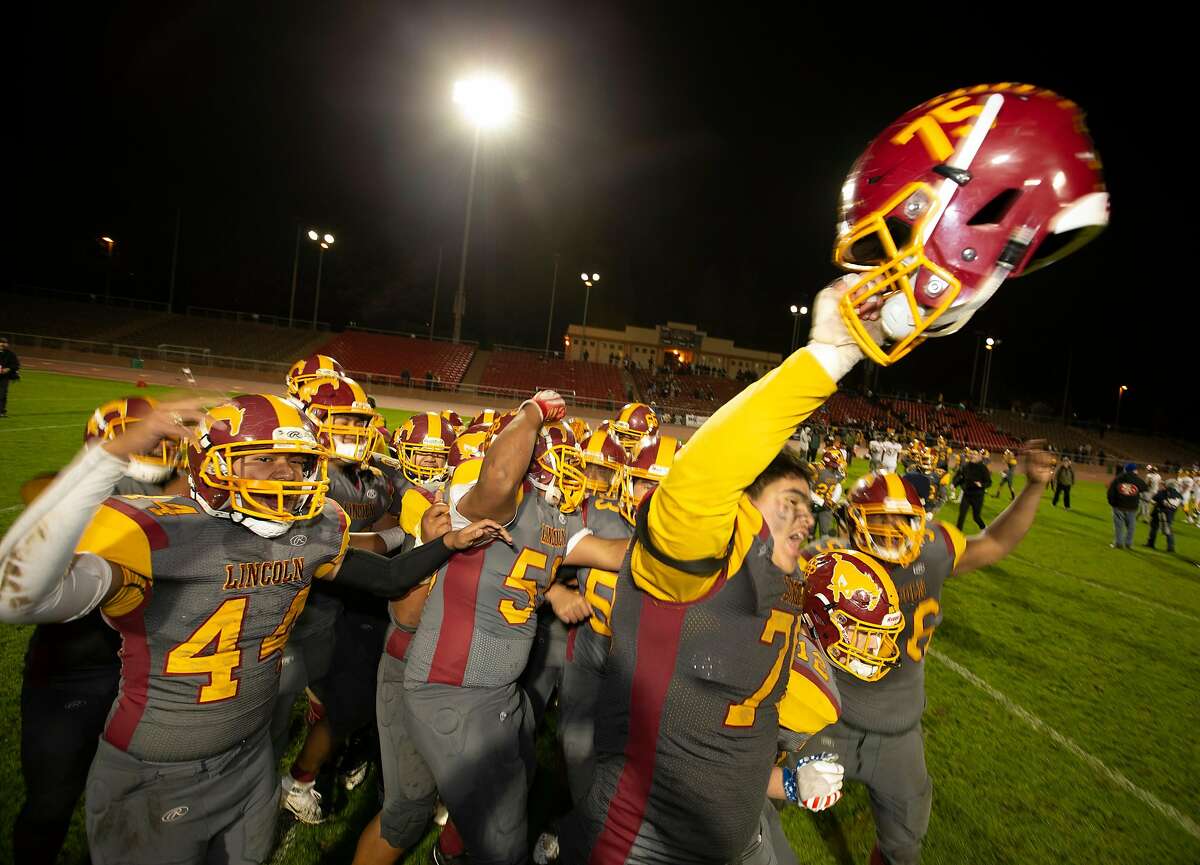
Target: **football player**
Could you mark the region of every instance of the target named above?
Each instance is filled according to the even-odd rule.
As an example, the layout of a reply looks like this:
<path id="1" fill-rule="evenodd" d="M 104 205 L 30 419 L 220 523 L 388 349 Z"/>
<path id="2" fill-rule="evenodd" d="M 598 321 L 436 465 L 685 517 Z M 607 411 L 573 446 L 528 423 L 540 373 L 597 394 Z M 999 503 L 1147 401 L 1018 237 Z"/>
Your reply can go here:
<path id="1" fill-rule="evenodd" d="M 801 592 L 792 575 L 811 520 L 803 468 L 763 478 L 796 424 L 815 410 L 863 355 L 887 366 L 904 356 L 924 338 L 954 333 L 993 295 L 1004 279 L 1046 263 L 1080 245 L 1107 220 L 1107 204 L 1092 147 L 1075 104 L 1030 86 L 1007 84 L 966 89 L 925 103 L 899 119 L 860 157 L 845 185 L 835 261 L 861 275 L 843 278 L 816 296 L 811 343 L 713 414 L 676 461 L 668 478 L 639 510 L 635 544 L 620 573 L 613 619 L 614 632 L 597 720 L 597 760 L 591 792 L 561 826 L 562 858 L 571 865 L 632 862 L 725 863 L 741 858 L 754 834 L 774 760 L 776 727 L 792 727 L 779 702 L 788 686 L 810 684 L 801 677 L 780 675 L 793 636 Z M 1000 530 L 986 532 L 966 563 L 985 564 L 1027 527 L 1038 502 L 1032 481 L 1008 510 Z M 953 145 L 941 122 L 958 126 Z M 905 132 L 935 126 L 937 137 Z M 805 705 L 824 696 L 812 691 L 800 700 Z"/>
<path id="2" fill-rule="evenodd" d="M 489 443 L 483 459 L 462 462 L 449 483 L 448 497 L 454 526 L 487 516 L 510 527 L 513 545 L 491 544 L 439 571 L 408 652 L 404 696 L 404 722 L 413 743 L 427 765 L 474 862 L 518 863 L 527 859 L 526 796 L 533 774 L 532 710 L 518 680 L 525 667 L 536 632 L 535 611 L 561 564 L 618 569 L 628 543 L 623 539 L 602 540 L 583 527 L 578 511 L 584 492 L 583 458 L 571 432 L 561 421 L 566 414 L 564 400 L 552 391 L 541 391 L 506 418 L 496 421 L 500 429 Z"/>
<path id="3" fill-rule="evenodd" d="M 119 637 L 97 610 L 69 623 L 38 625 L 31 636 L 25 656 L 21 694 L 21 763 L 26 796 L 13 830 L 13 851 L 16 861 L 50 865 L 57 859 L 109 711 L 117 695 L 120 676 Z M 181 452 L 178 439 L 163 438 L 144 453 L 131 453 L 123 475 L 113 488 L 117 495 L 177 495 L 187 492 L 187 479 L 178 473 Z M 94 410 L 85 427 L 85 445 L 92 448 L 112 440 L 156 411 L 157 401 L 152 398 L 132 397 L 108 402 Z M 52 481 L 51 476 L 22 487 L 28 503 Z"/>
<path id="4" fill-rule="evenodd" d="M 660 421 L 653 408 L 643 403 L 629 403 L 624 406 L 615 418 L 609 421 L 612 433 L 625 450 L 628 456 L 632 458 L 639 442 L 646 436 L 653 436 L 658 432 Z"/>
<path id="5" fill-rule="evenodd" d="M 326 450 L 317 442 L 317 428 L 288 401 L 269 395 L 246 395 L 200 413 L 195 402 L 157 409 L 112 440 L 82 453 L 15 522 L 0 543 L 0 621 L 23 623 L 76 620 L 98 607 L 122 638 L 122 685 L 88 774 L 87 831 L 93 862 L 262 862 L 271 847 L 279 793 L 268 729 L 280 673 L 281 653 L 314 579 L 335 579 L 386 596 L 404 592 L 459 549 L 507 535 L 497 523 L 485 522 L 443 535 L 440 541 L 391 560 L 362 550 L 347 551 L 349 522 L 340 507 L 326 498 Z M 112 497 L 132 454 L 148 452 L 163 438 L 188 439 L 189 497 Z"/>
<path id="6" fill-rule="evenodd" d="M 282 684 L 275 719 L 276 748 L 284 741 L 293 697 L 306 687 L 309 703 L 306 742 L 281 781 L 284 807 L 303 823 L 319 823 L 325 818 L 316 784 L 318 774 L 354 733 L 373 732 L 375 680 L 387 625 L 386 602 L 373 595 L 318 584 L 298 621 L 290 652 L 284 652 L 289 673 Z M 328 496 L 346 512 L 352 533 L 374 532 L 369 548 L 382 555 L 402 547 L 406 533 L 397 525 L 401 503 L 392 477 L 370 464 L 380 442 L 376 421 L 381 418 L 358 383 L 346 377 L 316 377 L 303 380 L 295 397 L 306 415 L 317 427 L 319 440 L 331 455 Z M 361 782 L 369 768 L 366 757 L 347 760 L 340 781 L 349 790 Z"/>
<path id="7" fill-rule="evenodd" d="M 845 465 L 841 455 L 841 451 L 831 447 L 824 452 L 821 463 L 812 465 L 815 479 L 811 494 L 812 506 L 816 519 L 818 536 L 828 536 L 832 530 L 836 511 L 840 504 L 842 496 L 842 482 L 845 477 Z"/>
<path id="8" fill-rule="evenodd" d="M 1006 448 L 1003 453 L 1002 458 L 1003 465 L 1001 478 L 993 497 L 998 498 L 1002 489 L 1008 487 L 1010 494 L 1010 501 L 1015 499 L 1015 492 L 1012 485 L 1013 477 L 1015 473 L 1018 462 L 1011 449 Z"/>
<path id="9" fill-rule="evenodd" d="M 932 799 L 932 785 L 926 768 L 920 721 L 925 704 L 923 663 L 931 636 L 942 620 L 941 591 L 946 580 L 998 562 L 1017 547 L 1032 525 L 1040 498 L 1051 475 L 1052 458 L 1038 443 L 1031 443 L 1024 456 L 1028 483 L 1010 506 L 981 533 L 967 538 L 946 522 L 928 521 L 925 506 L 913 484 L 893 475 L 868 475 L 858 482 L 847 498 L 844 513 L 851 546 L 875 559 L 886 569 L 899 595 L 904 622 L 897 668 L 883 681 L 866 684 L 843 669 L 835 671 L 842 703 L 841 721 L 818 734 L 805 749 L 807 755 L 832 751 L 841 755 L 847 778 L 864 782 L 870 790 L 877 835 L 872 864 L 903 865 L 919 861 L 921 842 L 927 829 Z"/>

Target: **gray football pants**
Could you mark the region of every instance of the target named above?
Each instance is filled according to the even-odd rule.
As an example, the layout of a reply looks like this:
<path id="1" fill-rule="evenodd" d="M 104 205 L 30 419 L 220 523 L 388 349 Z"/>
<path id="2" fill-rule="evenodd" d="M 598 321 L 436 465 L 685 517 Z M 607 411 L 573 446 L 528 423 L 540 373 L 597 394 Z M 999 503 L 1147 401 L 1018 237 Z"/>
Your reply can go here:
<path id="1" fill-rule="evenodd" d="M 147 763 L 101 740 L 89 774 L 86 791 L 86 828 L 92 862 L 97 865 L 259 865 L 271 854 L 280 793 L 268 730 L 265 726 L 239 745 L 212 758 L 175 763 Z"/>
<path id="2" fill-rule="evenodd" d="M 412 741 L 434 777 L 438 791 L 464 841 L 473 865 L 519 865 L 528 861 L 527 799 L 535 768 L 532 710 L 528 696 L 517 683 L 496 687 L 459 687 L 437 684 L 423 684 L 404 690 L 404 722 Z"/>
<path id="3" fill-rule="evenodd" d="M 922 841 L 928 829 L 932 802 L 932 783 L 926 768 L 921 725 L 898 735 L 885 735 L 853 729 L 840 722 L 815 734 L 799 753 L 804 755 L 822 752 L 835 752 L 845 769 L 845 778 L 862 782 L 868 789 L 876 826 L 877 844 L 889 865 L 916 865 L 920 860 Z"/>
<path id="4" fill-rule="evenodd" d="M 385 652 L 379 663 L 376 711 L 385 794 L 381 815 L 381 836 L 394 848 L 409 849 L 420 841 L 436 807 L 437 789 L 433 776 L 408 734 L 404 710 L 404 678 L 406 663 Z"/>

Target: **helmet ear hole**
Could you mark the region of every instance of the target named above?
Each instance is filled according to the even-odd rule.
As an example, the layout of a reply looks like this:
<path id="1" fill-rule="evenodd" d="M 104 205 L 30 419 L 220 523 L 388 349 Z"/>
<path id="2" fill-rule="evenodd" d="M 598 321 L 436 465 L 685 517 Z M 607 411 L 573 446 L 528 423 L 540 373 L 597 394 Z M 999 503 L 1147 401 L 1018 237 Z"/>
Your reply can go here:
<path id="1" fill-rule="evenodd" d="M 1022 194 L 1020 189 L 1008 188 L 999 192 L 976 212 L 967 223 L 969 226 L 992 225 L 1001 223 L 1006 215 Z"/>

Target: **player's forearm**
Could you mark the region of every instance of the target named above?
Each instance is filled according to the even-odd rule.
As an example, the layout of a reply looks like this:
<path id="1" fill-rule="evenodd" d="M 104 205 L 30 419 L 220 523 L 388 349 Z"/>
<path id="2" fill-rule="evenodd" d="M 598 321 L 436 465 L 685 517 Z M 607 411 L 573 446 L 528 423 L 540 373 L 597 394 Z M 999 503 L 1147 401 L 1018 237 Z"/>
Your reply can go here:
<path id="1" fill-rule="evenodd" d="M 658 549 L 678 559 L 696 559 L 724 555 L 741 495 L 784 446 L 798 424 L 820 407 L 836 389 L 836 382 L 814 356 L 809 346 L 794 353 L 779 367 L 748 387 L 709 418 L 676 459 L 671 471 L 651 500 L 647 523 Z"/>
<path id="2" fill-rule="evenodd" d="M 400 598 L 436 572 L 453 553 L 440 538 L 439 540 L 415 548 L 409 552 L 390 558 L 362 549 L 349 549 L 335 576 L 338 583 L 384 598 Z"/>
<path id="3" fill-rule="evenodd" d="M 1030 480 L 1013 501 L 978 535 L 968 539 L 967 546 L 954 571 L 957 575 L 996 563 L 1015 550 L 1033 524 L 1041 498 L 1046 484 Z"/>
<path id="4" fill-rule="evenodd" d="M 479 475 L 479 480 L 459 505 L 460 513 L 472 520 L 485 518 L 505 522 L 511 518 L 516 505 L 516 494 L 528 470 L 537 433 L 541 425 L 541 418 L 538 408 L 530 402 L 523 406 L 518 415 L 489 445 Z"/>
<path id="5" fill-rule="evenodd" d="M 124 474 L 127 461 L 110 454 L 102 448 L 93 448 L 82 453 L 28 506 L 0 542 L 0 621 L 17 622 L 62 621 L 83 615 L 101 601 L 108 589 L 112 574 L 106 566 L 88 559 L 75 566 L 75 548 L 99 507 L 112 493 L 116 484 Z"/>

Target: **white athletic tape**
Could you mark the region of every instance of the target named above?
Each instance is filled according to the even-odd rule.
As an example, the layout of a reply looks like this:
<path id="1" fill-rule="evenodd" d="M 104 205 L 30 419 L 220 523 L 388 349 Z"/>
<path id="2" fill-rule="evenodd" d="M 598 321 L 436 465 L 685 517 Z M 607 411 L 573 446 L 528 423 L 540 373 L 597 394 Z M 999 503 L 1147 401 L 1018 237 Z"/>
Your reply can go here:
<path id="1" fill-rule="evenodd" d="M 1119 772 L 1111 768 L 1039 718 L 1017 704 L 974 673 L 937 650 L 930 649 L 927 654 L 946 666 L 997 701 L 1009 712 L 1034 729 L 1047 735 L 1056 743 L 1080 759 L 1120 788 L 1126 791 L 1155 811 L 1176 823 L 1194 838 L 1200 839 L 1200 827 L 1191 819 L 1145 790 L 1139 787 Z"/>

